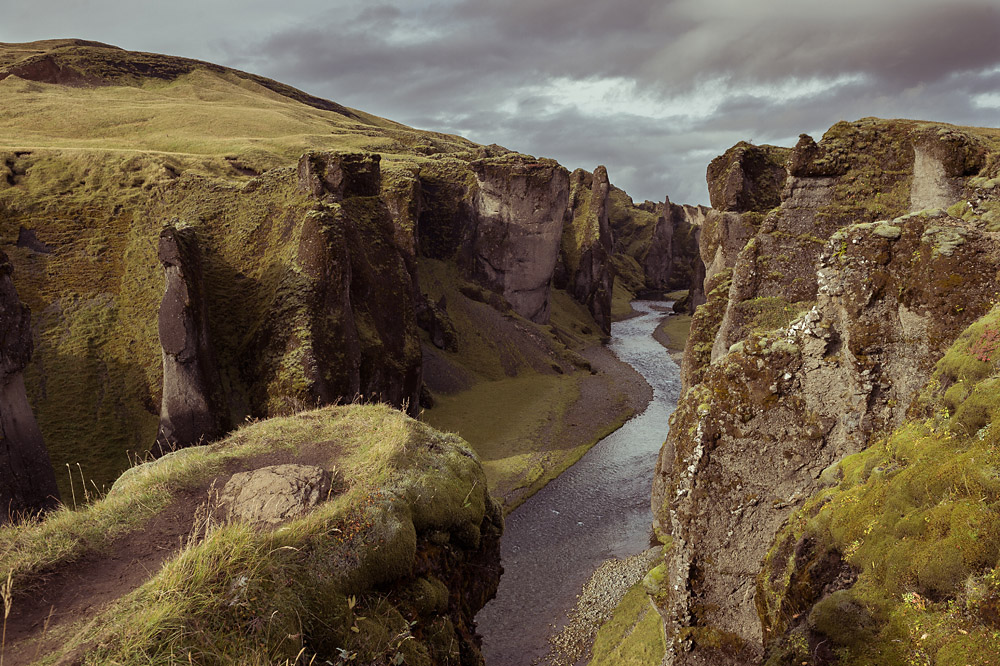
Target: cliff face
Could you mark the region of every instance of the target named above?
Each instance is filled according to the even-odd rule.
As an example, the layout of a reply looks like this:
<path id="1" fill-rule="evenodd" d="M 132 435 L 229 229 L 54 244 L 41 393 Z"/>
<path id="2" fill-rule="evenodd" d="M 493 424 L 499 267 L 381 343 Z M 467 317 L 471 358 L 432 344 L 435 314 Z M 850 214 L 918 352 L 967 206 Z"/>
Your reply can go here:
<path id="1" fill-rule="evenodd" d="M 591 174 L 579 169 L 571 174 L 570 203 L 562 235 L 560 263 L 557 269 L 556 284 L 567 289 L 576 300 L 587 306 L 604 335 L 610 334 L 614 274 L 611 264 L 612 240 L 608 211 L 608 197 L 611 187 L 606 169 L 601 165 Z"/>
<path id="2" fill-rule="evenodd" d="M 26 396 L 23 373 L 31 357 L 33 344 L 30 326 L 30 311 L 19 299 L 11 277 L 12 267 L 6 255 L 0 251 L 0 504 L 5 508 L 0 513 L 0 524 L 21 517 L 29 517 L 59 504 L 59 494 L 53 469 L 38 426 Z"/>
<path id="3" fill-rule="evenodd" d="M 569 193 L 569 178 L 565 168 L 551 162 L 533 163 L 505 160 L 500 163 L 483 159 L 472 164 L 477 186 L 472 203 L 476 218 L 469 247 L 472 275 L 485 286 L 502 294 L 516 312 L 535 323 L 547 323 L 550 312 L 549 298 L 553 274 L 558 256 Z"/>
<path id="4" fill-rule="evenodd" d="M 662 204 L 647 201 L 637 205 L 622 191 L 612 187 L 610 212 L 615 268 L 625 287 L 634 294 L 663 292 L 675 290 L 688 290 L 691 294 L 685 308 L 690 312 L 704 301 L 704 263 L 699 255 L 699 242 L 702 226 L 712 209 L 706 207 L 674 204 L 667 197 Z"/>
<path id="5" fill-rule="evenodd" d="M 158 256 L 164 268 L 166 286 L 158 315 L 158 331 L 163 354 L 163 395 L 161 403 L 160 423 L 154 448 L 154 455 L 160 455 L 178 448 L 211 441 L 228 431 L 227 413 L 216 361 L 208 330 L 208 315 L 197 241 L 189 231 L 168 226 L 160 235 Z"/>
<path id="6" fill-rule="evenodd" d="M 802 601 L 802 588 L 781 582 L 783 555 L 774 555 L 774 573 L 763 588 L 757 585 L 761 564 L 789 515 L 831 480 L 825 468 L 871 444 L 873 435 L 901 426 L 914 398 L 931 377 L 934 365 L 963 329 L 990 309 L 991 287 L 1000 266 L 1000 247 L 989 223 L 968 213 L 963 219 L 939 209 L 907 214 L 909 206 L 926 194 L 915 175 L 915 147 L 948 155 L 955 164 L 989 166 L 980 152 L 984 139 L 960 131 L 914 123 L 869 120 L 834 126 L 819 145 L 804 137 L 790 156 L 788 181 L 777 184 L 765 159 L 765 179 L 747 175 L 746 145 L 715 161 L 708 175 L 723 180 L 709 187 L 731 209 L 711 212 L 702 233 L 702 255 L 708 265 L 708 301 L 695 315 L 684 365 L 685 393 L 674 416 L 653 484 L 657 532 L 670 542 L 660 573 L 665 582 L 657 599 L 674 642 L 669 664 L 760 663 L 769 642 L 787 626 L 787 612 L 805 614 L 811 603 L 852 583 L 847 553 L 813 549 L 814 542 L 786 545 L 800 550 L 793 580 L 808 580 L 812 602 Z M 771 205 L 778 190 L 781 205 L 769 211 L 742 208 L 748 205 Z M 992 204 L 979 204 L 979 214 L 989 216 Z M 951 181 L 948 186 L 960 190 L 968 183 Z M 872 221 L 888 213 L 890 220 Z"/>

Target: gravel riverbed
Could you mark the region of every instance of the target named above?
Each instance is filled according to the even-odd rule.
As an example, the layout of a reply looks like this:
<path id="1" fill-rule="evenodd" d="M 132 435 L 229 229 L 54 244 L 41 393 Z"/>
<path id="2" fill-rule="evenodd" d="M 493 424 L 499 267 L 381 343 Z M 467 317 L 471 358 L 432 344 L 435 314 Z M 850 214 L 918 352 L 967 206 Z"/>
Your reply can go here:
<path id="1" fill-rule="evenodd" d="M 571 666 L 587 662 L 599 628 L 612 617 L 615 609 L 630 588 L 643 578 L 655 559 L 658 549 L 652 548 L 638 554 L 624 559 L 611 559 L 600 565 L 585 584 L 574 608 L 569 614 L 570 621 L 559 631 L 549 637 L 550 653 L 536 663 L 540 666 Z"/>

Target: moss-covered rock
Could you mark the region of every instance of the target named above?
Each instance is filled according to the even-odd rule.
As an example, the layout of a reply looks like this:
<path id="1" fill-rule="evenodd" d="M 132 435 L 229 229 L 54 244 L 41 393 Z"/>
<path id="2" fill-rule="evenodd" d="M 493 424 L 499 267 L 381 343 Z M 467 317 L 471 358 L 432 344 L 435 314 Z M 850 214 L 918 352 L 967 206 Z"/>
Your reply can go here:
<path id="1" fill-rule="evenodd" d="M 925 420 L 918 418 L 839 463 L 843 477 L 839 485 L 817 494 L 789 519 L 768 555 L 757 582 L 767 603 L 761 615 L 775 654 L 792 633 L 805 630 L 812 647 L 826 641 L 838 663 L 901 663 L 927 659 L 949 664 L 996 651 L 996 568 L 1000 550 L 994 506 L 1000 489 L 994 474 L 996 409 L 985 410 L 985 424 L 970 432 L 957 413 L 975 399 L 975 389 L 996 379 L 995 351 L 987 341 L 999 315 L 995 309 L 966 329 L 935 367 L 934 375 L 922 394 L 922 411 L 932 416 Z M 781 544 L 796 538 L 816 544 L 815 549 L 845 563 L 854 573 L 832 588 L 808 576 L 809 563 L 797 553 L 788 553 Z M 954 391 L 964 381 L 969 391 Z M 787 581 L 802 581 L 798 591 Z"/>
<path id="2" fill-rule="evenodd" d="M 781 193 L 787 174 L 785 165 L 790 153 L 789 149 L 767 145 L 758 146 L 745 142 L 741 142 L 710 162 L 707 171 L 707 177 L 712 208 L 721 211 L 744 212 L 748 211 L 765 212 L 777 206 L 781 200 Z"/>
<path id="3" fill-rule="evenodd" d="M 654 295 L 658 297 L 671 290 L 688 290 L 690 295 L 685 311 L 691 314 L 696 307 L 704 302 L 704 266 L 699 255 L 700 231 L 709 209 L 703 206 L 680 205 L 671 202 L 668 197 L 662 204 L 648 201 L 636 205 L 624 191 L 612 187 L 609 199 L 609 215 L 614 245 L 613 261 L 619 281 L 634 295 Z"/>
<path id="4" fill-rule="evenodd" d="M 804 136 L 796 150 L 780 206 L 752 221 L 713 213 L 702 234 L 706 263 L 732 284 L 696 313 L 685 358 L 685 392 L 673 417 L 654 481 L 655 527 L 672 538 L 674 547 L 665 559 L 672 591 L 659 603 L 675 643 L 668 664 L 743 663 L 763 660 L 766 641 L 770 663 L 795 663 L 796 657 L 825 663 L 871 642 L 850 637 L 876 637 L 884 617 L 873 595 L 856 588 L 868 563 L 895 559 L 883 553 L 860 555 L 803 526 L 821 520 L 828 508 L 819 489 L 851 479 L 852 469 L 831 473 L 831 464 L 868 446 L 874 433 L 890 431 L 927 406 L 915 398 L 932 375 L 934 365 L 962 330 L 990 307 L 1000 260 L 1000 247 L 981 216 L 990 207 L 988 197 L 958 218 L 938 209 L 907 213 L 914 176 L 914 145 L 924 141 L 930 124 L 867 119 L 833 126 L 818 145 Z M 955 434 L 981 433 L 995 411 L 990 381 L 977 386 L 960 381 L 944 382 Z M 912 579 L 926 586 L 918 593 L 934 598 L 977 569 L 962 565 L 966 546 L 949 551 L 946 547 L 912 568 Z M 899 470 L 890 460 L 864 466 L 866 477 L 886 484 Z M 692 638 L 704 633 L 737 637 L 729 656 Z M 727 232 L 745 230 L 748 238 L 737 254 L 727 248 Z M 854 663 L 895 663 L 867 654 Z M 790 513 L 803 507 L 800 519 L 785 524 Z M 985 134 L 972 132 L 983 144 L 993 141 Z M 854 628 L 846 633 L 836 628 L 839 621 Z"/>
<path id="5" fill-rule="evenodd" d="M 40 523 L 8 529 L 3 565 L 15 574 L 14 607 L 28 613 L 24 595 L 50 595 L 46 580 L 78 558 L 110 559 L 123 540 L 156 538 L 146 526 L 177 525 L 164 562 L 144 565 L 151 569 L 82 623 L 69 616 L 45 623 L 49 632 L 59 631 L 59 642 L 42 650 L 49 657 L 70 655 L 79 663 L 276 663 L 348 659 L 359 663 L 482 664 L 472 617 L 495 591 L 500 576 L 499 543 L 503 522 L 498 506 L 488 494 L 482 469 L 472 451 L 456 436 L 441 434 L 386 406 L 351 406 L 324 409 L 247 425 L 214 446 L 189 448 L 133 469 L 116 483 L 108 497 L 78 512 L 65 509 Z M 212 490 L 257 468 L 274 469 L 278 467 L 317 468 L 334 477 L 334 486 L 301 516 L 292 514 L 274 528 L 263 528 L 234 517 L 227 519 Z M 34 633 L 7 634 L 7 653 L 45 638 L 40 623 Z"/>
<path id="6" fill-rule="evenodd" d="M 566 223 L 563 228 L 559 263 L 556 268 L 554 283 L 558 288 L 564 288 L 579 302 L 588 308 L 604 335 L 610 335 L 612 301 L 614 274 L 611 264 L 612 240 L 608 212 L 608 195 L 611 187 L 606 168 L 600 165 L 591 175 L 580 168 L 572 173 Z"/>

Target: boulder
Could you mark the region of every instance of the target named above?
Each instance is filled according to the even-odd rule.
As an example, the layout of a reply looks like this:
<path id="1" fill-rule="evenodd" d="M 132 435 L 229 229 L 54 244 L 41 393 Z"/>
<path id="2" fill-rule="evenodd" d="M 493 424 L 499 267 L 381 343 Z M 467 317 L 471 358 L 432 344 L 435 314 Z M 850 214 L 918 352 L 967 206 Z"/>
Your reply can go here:
<path id="1" fill-rule="evenodd" d="M 282 464 L 263 467 L 251 471 L 234 474 L 226 484 L 219 497 L 219 506 L 225 510 L 229 518 L 266 525 L 275 525 L 305 514 L 312 508 L 329 497 L 331 490 L 331 473 L 321 467 L 299 464 Z"/>

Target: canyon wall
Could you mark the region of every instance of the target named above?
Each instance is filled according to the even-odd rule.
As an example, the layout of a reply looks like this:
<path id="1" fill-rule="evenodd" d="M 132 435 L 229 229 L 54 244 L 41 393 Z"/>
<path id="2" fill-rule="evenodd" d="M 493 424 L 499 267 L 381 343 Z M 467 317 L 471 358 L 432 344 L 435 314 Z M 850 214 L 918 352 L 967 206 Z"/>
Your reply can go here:
<path id="1" fill-rule="evenodd" d="M 870 119 L 834 125 L 819 144 L 804 135 L 794 150 L 740 144 L 713 162 L 707 171 L 714 205 L 701 232 L 701 255 L 706 264 L 707 303 L 696 311 L 682 372 L 686 390 L 675 413 L 654 480 L 655 529 L 666 545 L 655 596 L 672 640 L 668 664 L 761 663 L 789 620 L 777 621 L 773 609 L 793 607 L 802 615 L 819 599 L 851 585 L 847 553 L 822 551 L 799 561 L 827 568 L 812 581 L 809 603 L 800 598 L 783 606 L 762 589 L 791 590 L 771 578 L 769 589 L 757 585 L 762 563 L 788 518 L 818 492 L 836 482 L 832 465 L 872 444 L 872 438 L 902 425 L 939 359 L 962 331 L 990 309 L 1000 254 L 990 217 L 994 205 L 980 197 L 975 214 L 947 207 L 956 202 L 938 196 L 933 209 L 909 212 L 914 203 L 927 201 L 921 170 L 934 169 L 949 187 L 935 191 L 971 193 L 969 177 L 993 164 L 988 141 L 972 132 L 928 124 Z M 934 162 L 915 169 L 915 155 L 922 152 Z M 774 572 L 784 571 L 779 554 Z"/>

